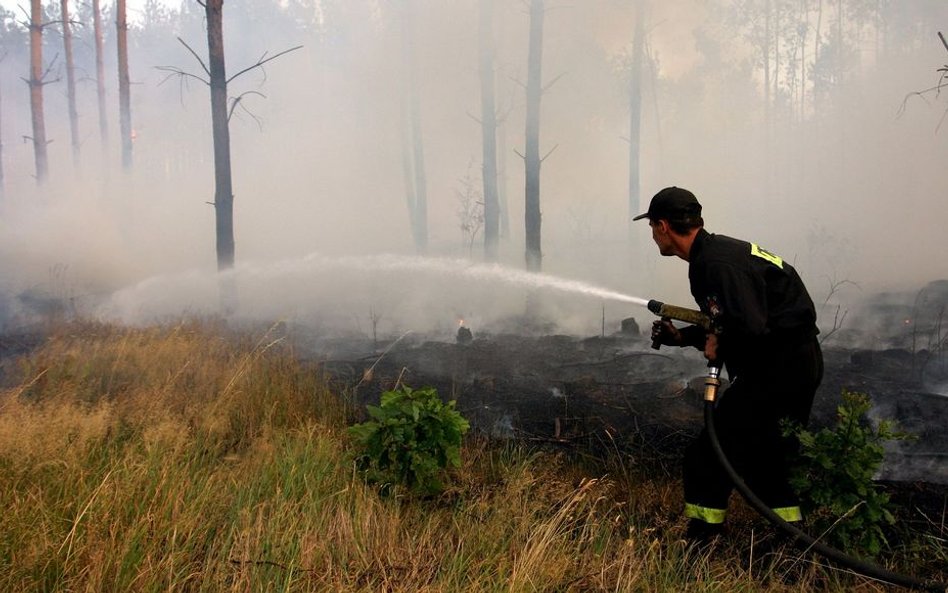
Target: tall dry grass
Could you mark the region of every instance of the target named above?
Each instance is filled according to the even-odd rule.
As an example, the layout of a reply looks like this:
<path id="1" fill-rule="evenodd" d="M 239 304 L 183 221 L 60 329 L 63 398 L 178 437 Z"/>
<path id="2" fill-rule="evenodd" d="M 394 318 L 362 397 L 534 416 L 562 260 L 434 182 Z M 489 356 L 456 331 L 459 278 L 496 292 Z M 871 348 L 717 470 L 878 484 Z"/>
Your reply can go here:
<path id="1" fill-rule="evenodd" d="M 381 498 L 355 475 L 347 457 L 346 406 L 339 394 L 330 393 L 317 370 L 299 364 L 291 346 L 272 334 L 250 335 L 231 332 L 221 325 L 193 323 L 139 330 L 78 322 L 62 328 L 18 364 L 20 376 L 0 397 L 0 591 L 485 591 L 811 591 L 816 585 L 832 590 L 879 590 L 876 586 L 850 579 L 845 587 L 821 570 L 792 570 L 796 582 L 786 583 L 787 571 L 747 570 L 739 554 L 729 552 L 721 558 L 688 550 L 679 539 L 680 525 L 654 517 L 674 513 L 676 483 L 639 480 L 625 471 L 621 480 L 590 475 L 563 456 L 471 440 L 463 450 L 464 463 L 443 495 L 432 499 Z"/>

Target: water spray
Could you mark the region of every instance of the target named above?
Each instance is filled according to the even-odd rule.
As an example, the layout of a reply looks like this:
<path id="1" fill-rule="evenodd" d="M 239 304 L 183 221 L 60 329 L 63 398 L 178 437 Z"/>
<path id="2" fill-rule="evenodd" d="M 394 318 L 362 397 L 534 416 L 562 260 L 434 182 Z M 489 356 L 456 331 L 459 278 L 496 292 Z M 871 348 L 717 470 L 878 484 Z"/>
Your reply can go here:
<path id="1" fill-rule="evenodd" d="M 442 286 L 449 279 L 470 282 L 472 287 L 483 285 L 503 285 L 514 288 L 557 292 L 647 307 L 648 300 L 587 282 L 513 268 L 497 264 L 474 263 L 467 259 L 391 254 L 333 256 L 316 252 L 302 257 L 270 262 L 242 262 L 224 274 L 243 296 L 239 313 L 260 315 L 266 317 L 286 317 L 313 307 L 313 293 L 328 287 L 348 286 L 352 282 L 395 277 L 401 282 L 406 274 L 416 278 L 433 278 Z M 130 320 L 148 316 L 159 318 L 175 315 L 182 309 L 198 314 L 218 312 L 219 276 L 216 271 L 191 271 L 155 276 L 116 292 L 99 309 L 100 316 Z"/>

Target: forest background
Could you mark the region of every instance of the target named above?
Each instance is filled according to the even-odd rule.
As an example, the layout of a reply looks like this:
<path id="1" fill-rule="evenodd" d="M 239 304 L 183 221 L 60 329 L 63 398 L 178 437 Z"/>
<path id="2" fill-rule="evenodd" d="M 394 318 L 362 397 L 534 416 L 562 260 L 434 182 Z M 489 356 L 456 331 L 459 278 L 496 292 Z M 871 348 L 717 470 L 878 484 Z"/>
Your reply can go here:
<path id="1" fill-rule="evenodd" d="M 948 277 L 942 242 L 945 102 L 937 87 L 948 50 L 937 34 L 948 22 L 948 6 L 938 0 L 736 0 L 653 2 L 616 0 L 550 1 L 234 0 L 222 7 L 228 75 L 250 68 L 228 85 L 237 269 L 254 289 L 242 290 L 241 307 L 264 317 L 287 317 L 310 308 L 333 309 L 340 320 L 382 314 L 405 328 L 460 315 L 491 320 L 524 305 L 492 285 L 476 289 L 455 277 L 456 293 L 439 277 L 406 265 L 393 275 L 378 254 L 420 254 L 524 267 L 529 60 L 532 10 L 543 9 L 541 93 L 538 134 L 542 271 L 665 301 L 690 303 L 683 265 L 660 264 L 646 225 L 628 224 L 660 187 L 686 186 L 699 195 L 709 230 L 753 240 L 795 264 L 827 311 L 887 289 L 913 295 L 928 282 Z M 49 175 L 37 184 L 30 105 L 29 6 L 5 2 L 0 33 L 0 129 L 3 193 L 0 202 L 0 320 L 14 316 L 27 295 L 61 295 L 127 321 L 216 308 L 214 155 L 207 86 L 198 80 L 208 56 L 205 7 L 193 1 L 174 6 L 152 1 L 127 5 L 132 161 L 122 165 L 118 96 L 115 4 L 102 2 L 106 134 L 100 135 L 91 3 L 70 4 L 79 154 L 73 158 L 60 2 L 43 5 L 43 68 Z M 497 252 L 485 255 L 481 50 L 485 37 L 478 18 L 487 3 L 491 7 L 499 212 Z M 582 332 L 600 323 L 600 302 L 554 310 L 563 328 Z M 405 197 L 426 193 L 426 244 L 420 247 Z M 417 120 L 412 130 L 404 112 L 414 100 Z M 602 314 L 626 317 L 628 303 Z M 258 68 L 253 64 L 299 46 Z"/>

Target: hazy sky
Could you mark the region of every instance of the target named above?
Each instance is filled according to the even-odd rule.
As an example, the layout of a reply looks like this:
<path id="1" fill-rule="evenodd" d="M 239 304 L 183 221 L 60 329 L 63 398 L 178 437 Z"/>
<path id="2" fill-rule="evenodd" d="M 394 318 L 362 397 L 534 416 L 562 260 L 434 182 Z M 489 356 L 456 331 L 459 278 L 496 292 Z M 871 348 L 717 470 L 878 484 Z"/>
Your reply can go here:
<path id="1" fill-rule="evenodd" d="M 790 41 L 770 68 L 781 76 L 766 106 L 763 68 L 740 14 L 727 16 L 727 2 L 677 0 L 651 3 L 647 24 L 650 65 L 643 85 L 642 200 L 668 185 L 690 187 L 704 204 L 707 229 L 760 243 L 798 266 L 816 301 L 859 298 L 879 290 L 915 290 L 932 280 L 948 278 L 948 261 L 943 257 L 944 163 L 948 161 L 948 130 L 938 129 L 948 103 L 934 94 L 902 104 L 910 92 L 931 87 L 948 55 L 935 33 L 948 25 L 948 3 L 912 0 L 900 3 L 907 26 L 894 17 L 884 27 L 845 23 L 850 52 L 841 79 L 814 91 L 816 12 L 809 14 L 804 62 L 806 89 L 799 94 L 799 70 L 789 69 Z M 231 96 L 253 91 L 231 121 L 238 273 L 248 285 L 241 306 L 264 316 L 293 316 L 317 310 L 363 330 L 370 310 L 387 312 L 390 328 L 450 324 L 456 314 L 495 319 L 522 310 L 524 289 L 511 282 L 433 272 L 427 262 L 388 271 L 383 254 L 413 254 L 401 171 L 399 23 L 367 2 L 354 0 L 338 10 L 322 35 L 291 30 L 259 2 L 225 22 L 230 73 L 262 56 L 302 43 L 301 49 L 231 83 Z M 98 139 L 95 91 L 87 69 L 79 87 L 82 166 L 75 172 L 71 162 L 63 83 L 45 87 L 51 181 L 39 190 L 34 181 L 28 100 L 23 64 L 7 58 L 0 68 L 5 193 L 0 204 L 0 286 L 11 311 L 24 291 L 73 294 L 107 302 L 115 290 L 125 315 L 165 315 L 214 307 L 213 175 L 207 92 L 199 82 L 183 86 L 155 67 L 171 65 L 200 72 L 177 35 L 204 54 L 200 20 L 179 29 L 137 38 L 132 60 L 135 170 L 118 171 L 117 113 L 110 113 L 111 140 L 104 150 Z M 690 304 L 684 262 L 658 257 L 644 221 L 627 234 L 628 96 L 620 63 L 629 50 L 635 17 L 629 1 L 591 0 L 579 3 L 547 3 L 543 79 L 556 82 L 543 95 L 541 134 L 543 235 L 544 271 L 632 295 Z M 419 0 L 418 60 L 431 238 L 429 257 L 479 261 L 482 248 L 459 229 L 460 192 L 481 183 L 476 1 Z M 497 98 L 505 119 L 499 143 L 512 234 L 502 244 L 502 264 L 523 268 L 523 164 L 527 15 L 520 1 L 497 0 Z M 583 332 L 600 321 L 603 300 L 578 294 L 551 298 L 551 313 Z M 828 9 L 821 22 L 825 61 L 837 16 Z M 641 313 L 633 304 L 606 302 L 611 319 Z M 108 55 L 109 110 L 116 111 L 115 64 Z M 77 32 L 80 46 L 89 47 L 88 32 Z"/>

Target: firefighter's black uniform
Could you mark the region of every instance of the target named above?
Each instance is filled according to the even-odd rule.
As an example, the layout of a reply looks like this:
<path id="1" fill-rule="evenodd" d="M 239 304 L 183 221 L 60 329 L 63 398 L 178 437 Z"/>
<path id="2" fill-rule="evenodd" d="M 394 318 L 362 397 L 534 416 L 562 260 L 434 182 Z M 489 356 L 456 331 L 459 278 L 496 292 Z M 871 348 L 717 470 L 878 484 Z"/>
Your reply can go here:
<path id="1" fill-rule="evenodd" d="M 689 252 L 689 277 L 692 294 L 702 311 L 711 316 L 721 331 L 718 340 L 718 355 L 732 383 L 715 407 L 714 418 L 721 445 L 729 460 L 751 489 L 782 518 L 791 522 L 802 518 L 798 502 L 788 483 L 788 459 L 797 443 L 781 436 L 780 419 L 787 418 L 805 425 L 809 417 L 814 396 L 822 378 L 823 366 L 814 305 L 794 267 L 755 244 L 699 230 Z M 694 527 L 723 524 L 732 483 L 715 457 L 706 430 L 686 450 L 684 465 L 685 513 Z M 684 342 L 704 349 L 704 330 L 696 326 L 682 330 Z"/>

